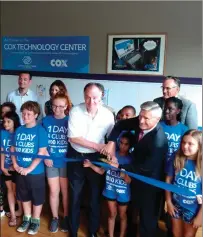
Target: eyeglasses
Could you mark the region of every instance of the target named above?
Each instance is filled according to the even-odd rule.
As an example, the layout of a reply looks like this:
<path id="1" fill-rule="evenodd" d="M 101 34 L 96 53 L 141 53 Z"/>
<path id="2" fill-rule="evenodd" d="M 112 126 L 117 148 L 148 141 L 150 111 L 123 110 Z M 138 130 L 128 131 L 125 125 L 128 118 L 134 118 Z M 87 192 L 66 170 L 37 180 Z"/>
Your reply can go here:
<path id="1" fill-rule="evenodd" d="M 65 109 L 66 106 L 60 106 L 52 105 L 52 108 L 55 109 L 59 108 L 60 110 Z"/>
<path id="2" fill-rule="evenodd" d="M 172 90 L 172 89 L 177 87 L 178 86 L 170 87 L 165 87 L 161 86 L 162 91 L 163 90 L 166 89 L 168 91 Z"/>

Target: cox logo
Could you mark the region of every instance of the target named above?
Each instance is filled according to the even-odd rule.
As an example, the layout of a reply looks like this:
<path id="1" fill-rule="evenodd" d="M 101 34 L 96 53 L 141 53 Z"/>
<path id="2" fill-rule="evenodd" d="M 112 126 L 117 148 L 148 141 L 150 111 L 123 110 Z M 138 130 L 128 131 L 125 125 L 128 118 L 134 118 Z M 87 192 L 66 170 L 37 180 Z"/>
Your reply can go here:
<path id="1" fill-rule="evenodd" d="M 183 203 L 188 204 L 193 204 L 194 202 L 194 200 L 185 200 L 184 198 Z"/>
<path id="2" fill-rule="evenodd" d="M 25 65 L 28 65 L 32 63 L 32 60 L 30 56 L 24 56 L 22 60 Z"/>
<path id="3" fill-rule="evenodd" d="M 126 192 L 124 191 L 126 190 L 117 189 L 116 188 L 116 192 L 121 193 L 121 194 Z"/>
<path id="4" fill-rule="evenodd" d="M 51 66 L 54 67 L 68 67 L 67 62 L 67 60 L 53 59 L 50 61 Z"/>

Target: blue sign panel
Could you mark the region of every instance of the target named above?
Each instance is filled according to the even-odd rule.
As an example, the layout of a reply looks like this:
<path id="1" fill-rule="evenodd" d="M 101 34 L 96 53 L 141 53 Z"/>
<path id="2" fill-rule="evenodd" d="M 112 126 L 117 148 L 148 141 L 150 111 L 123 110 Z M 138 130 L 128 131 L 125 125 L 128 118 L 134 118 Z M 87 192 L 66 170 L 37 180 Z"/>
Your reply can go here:
<path id="1" fill-rule="evenodd" d="M 34 71 L 57 72 L 89 73 L 89 36 L 68 36 L 66 37 L 2 37 L 2 69 L 7 70 Z"/>

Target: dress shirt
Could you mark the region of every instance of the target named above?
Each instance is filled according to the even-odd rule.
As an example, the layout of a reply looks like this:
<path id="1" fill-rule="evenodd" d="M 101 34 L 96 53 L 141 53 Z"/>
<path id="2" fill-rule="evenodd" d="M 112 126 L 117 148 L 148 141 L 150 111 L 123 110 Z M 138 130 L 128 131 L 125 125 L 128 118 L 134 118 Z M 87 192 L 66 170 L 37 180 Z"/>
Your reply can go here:
<path id="1" fill-rule="evenodd" d="M 154 129 L 157 125 L 157 123 L 154 127 L 148 130 L 142 130 L 143 132 L 143 137 L 142 138 L 148 133 Z"/>
<path id="2" fill-rule="evenodd" d="M 82 103 L 78 105 L 73 107 L 70 112 L 69 116 L 68 131 L 68 137 L 71 138 L 81 137 L 89 141 L 94 142 L 98 144 L 104 144 L 105 135 L 109 135 L 111 131 L 114 126 L 114 118 L 112 113 L 108 109 L 103 106 L 99 106 L 98 110 L 94 118 L 91 117 L 86 108 L 86 107 L 85 103 Z M 71 146 L 78 152 L 83 153 L 91 153 L 95 152 L 95 150 L 87 148 L 77 144 L 73 143 L 70 142 Z"/>
<path id="3" fill-rule="evenodd" d="M 16 107 L 16 111 L 20 118 L 21 125 L 22 123 L 23 125 L 22 115 L 20 111 L 20 109 L 23 103 L 27 102 L 28 101 L 36 101 L 37 103 L 38 99 L 37 101 L 37 96 L 32 90 L 28 89 L 27 93 L 25 95 L 21 95 L 19 91 L 19 89 L 13 91 L 9 93 L 8 93 L 6 101 L 9 102 L 10 102 L 14 103 Z"/>

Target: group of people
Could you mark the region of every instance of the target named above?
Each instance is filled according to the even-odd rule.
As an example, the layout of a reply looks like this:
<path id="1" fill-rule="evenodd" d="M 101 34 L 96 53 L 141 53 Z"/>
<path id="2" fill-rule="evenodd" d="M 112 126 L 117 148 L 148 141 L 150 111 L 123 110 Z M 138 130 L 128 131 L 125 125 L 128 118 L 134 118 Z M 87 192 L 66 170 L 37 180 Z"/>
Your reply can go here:
<path id="1" fill-rule="evenodd" d="M 197 130 L 197 112 L 195 104 L 188 100 L 179 96 L 180 82 L 178 78 L 171 76 L 165 78 L 162 86 L 163 96 L 141 104 L 138 116 L 133 105 L 126 105 L 115 115 L 110 108 L 102 103 L 105 88 L 99 83 L 88 83 L 84 88 L 84 103 L 73 106 L 65 85 L 61 80 L 54 81 L 49 88 L 50 100 L 46 102 L 44 108 L 46 116 L 42 118 L 42 105 L 38 104 L 36 95 L 29 88 L 33 79 L 29 72 L 21 72 L 18 80 L 19 88 L 8 94 L 6 102 L 1 105 L 1 177 L 5 182 L 7 189 L 7 196 L 10 212 L 6 213 L 9 219 L 8 224 L 12 227 L 17 225 L 16 218 L 23 215 L 22 223 L 17 228 L 17 232 L 26 232 L 32 235 L 36 234 L 40 227 L 40 218 L 43 205 L 45 201 L 46 179 L 49 187 L 49 201 L 52 217 L 49 227 L 49 232 L 56 233 L 59 229 L 64 232 L 69 232 L 71 237 L 77 237 L 80 221 L 80 213 L 83 187 L 88 183 L 89 197 L 89 217 L 88 226 L 89 236 L 95 237 L 100 226 L 100 214 L 102 196 L 106 202 L 108 210 L 107 229 L 107 236 L 113 237 L 115 233 L 116 214 L 119 213 L 120 227 L 119 237 L 136 236 L 137 217 L 139 216 L 139 229 L 140 237 L 152 237 L 156 235 L 160 213 L 167 212 L 167 222 L 168 236 L 181 237 L 195 237 L 196 232 L 202 221 L 202 177 L 201 172 L 202 150 L 202 132 Z M 128 176 L 124 171 L 128 171 L 191 190 L 191 196 L 185 196 L 170 192 L 166 190 L 164 195 L 161 189 Z M 59 207 L 60 193 L 62 194 L 63 216 L 59 224 Z M 0 196 L 0 212 L 3 217 L 3 189 L 1 185 Z M 16 201 L 19 209 L 15 210 Z"/>

